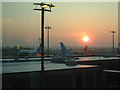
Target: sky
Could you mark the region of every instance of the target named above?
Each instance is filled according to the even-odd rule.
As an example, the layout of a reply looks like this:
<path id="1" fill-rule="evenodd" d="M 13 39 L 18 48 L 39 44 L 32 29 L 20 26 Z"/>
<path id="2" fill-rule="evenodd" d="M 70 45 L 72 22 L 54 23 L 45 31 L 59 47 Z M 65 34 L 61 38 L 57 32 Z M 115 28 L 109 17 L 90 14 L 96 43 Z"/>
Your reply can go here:
<path id="1" fill-rule="evenodd" d="M 51 13 L 49 12 L 45 12 L 45 26 L 51 26 L 50 35 L 50 46 L 53 47 L 55 46 L 58 47 L 60 42 L 64 42 L 66 46 L 73 47 L 81 47 L 85 45 L 87 45 L 91 47 L 112 47 L 112 33 L 109 32 L 111 31 L 115 31 L 115 44 L 117 48 L 118 40 L 118 3 L 116 2 L 53 2 L 54 5 L 55 3 L 56 8 L 53 8 Z M 40 36 L 41 30 L 41 14 L 39 11 L 35 11 L 33 10 L 34 6 L 32 2 L 3 2 L 2 5 L 2 38 L 1 42 L 3 43 L 3 47 L 6 46 L 13 46 L 17 45 L 22 46 L 32 46 L 34 47 L 38 45 L 38 39 L 41 35 Z M 81 39 L 85 36 L 89 36 L 89 41 L 85 42 Z M 45 30 L 45 47 L 47 44 L 47 30 Z"/>
<path id="2" fill-rule="evenodd" d="M 118 17 L 118 40 L 119 44 L 118 46 L 120 49 L 120 17 Z M 120 16 L 120 1 L 118 4 L 118 16 Z"/>

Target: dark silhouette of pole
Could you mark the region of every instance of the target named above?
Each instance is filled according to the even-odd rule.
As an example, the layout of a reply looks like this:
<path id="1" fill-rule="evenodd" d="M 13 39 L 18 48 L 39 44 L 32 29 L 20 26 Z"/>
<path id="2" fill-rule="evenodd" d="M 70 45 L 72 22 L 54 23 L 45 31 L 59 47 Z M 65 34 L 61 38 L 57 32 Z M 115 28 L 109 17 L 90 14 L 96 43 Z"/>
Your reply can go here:
<path id="1" fill-rule="evenodd" d="M 51 8 L 55 7 L 55 5 L 52 4 L 46 4 L 42 2 L 42 3 L 34 3 L 34 5 L 36 5 L 36 9 L 33 9 L 33 10 L 41 11 L 41 74 L 40 75 L 41 78 L 40 78 L 40 83 L 41 85 L 40 86 L 41 86 L 41 88 L 44 88 L 44 84 L 46 83 L 44 82 L 44 11 L 48 11 L 48 12 L 51 12 Z M 38 5 L 40 6 L 39 8 L 37 8 Z M 41 8 L 40 8 L 41 7 Z"/>
<path id="2" fill-rule="evenodd" d="M 42 10 L 41 15 L 42 13 L 41 18 L 41 71 L 44 71 L 44 8 L 42 8 Z"/>
<path id="3" fill-rule="evenodd" d="M 112 50 L 113 56 L 114 54 L 114 37 L 115 31 L 111 31 L 112 35 L 112 42 L 113 40 Z"/>
<path id="4" fill-rule="evenodd" d="M 36 9 L 32 9 L 34 10 L 41 11 L 41 71 L 44 71 L 44 11 L 46 11 L 51 12 L 51 8 L 55 7 L 56 6 L 52 4 L 48 4 L 41 2 L 43 3 L 34 3 L 35 6 L 36 4 Z M 41 9 L 38 9 L 37 7 L 38 5 L 41 6 Z M 48 7 L 48 8 L 47 9 L 47 7 Z"/>
<path id="5" fill-rule="evenodd" d="M 47 56 L 49 56 L 49 40 L 50 42 L 49 37 L 49 30 L 52 28 L 50 26 L 46 26 L 45 29 L 47 29 Z"/>

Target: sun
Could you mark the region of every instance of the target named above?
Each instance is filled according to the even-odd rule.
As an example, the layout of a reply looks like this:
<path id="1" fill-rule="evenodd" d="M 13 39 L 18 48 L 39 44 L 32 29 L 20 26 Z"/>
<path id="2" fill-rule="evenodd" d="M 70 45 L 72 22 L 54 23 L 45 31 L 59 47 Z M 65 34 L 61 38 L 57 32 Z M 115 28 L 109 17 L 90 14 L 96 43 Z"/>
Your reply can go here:
<path id="1" fill-rule="evenodd" d="M 89 41 L 89 37 L 85 36 L 85 38 L 84 36 L 82 40 L 85 42 L 88 42 Z"/>

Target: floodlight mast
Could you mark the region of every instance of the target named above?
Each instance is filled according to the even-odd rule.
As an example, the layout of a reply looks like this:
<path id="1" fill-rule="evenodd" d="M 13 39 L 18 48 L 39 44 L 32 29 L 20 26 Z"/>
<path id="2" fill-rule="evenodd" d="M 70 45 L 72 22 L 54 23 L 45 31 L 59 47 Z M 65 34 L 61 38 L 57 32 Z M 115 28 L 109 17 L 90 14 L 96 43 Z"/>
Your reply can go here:
<path id="1" fill-rule="evenodd" d="M 47 55 L 49 58 L 49 40 L 50 42 L 49 37 L 49 30 L 52 28 L 50 26 L 46 26 L 45 29 L 47 29 Z"/>
<path id="2" fill-rule="evenodd" d="M 52 8 L 56 6 L 52 4 L 48 4 L 41 2 L 43 3 L 34 3 L 32 4 L 36 5 L 36 8 L 32 10 L 42 11 L 41 12 L 41 71 L 44 71 L 44 11 L 46 11 L 51 12 L 51 8 Z M 37 7 L 39 5 L 41 8 L 38 9 Z"/>
<path id="3" fill-rule="evenodd" d="M 114 54 L 114 37 L 115 31 L 111 31 L 113 39 L 113 43 L 112 50 L 113 56 Z"/>

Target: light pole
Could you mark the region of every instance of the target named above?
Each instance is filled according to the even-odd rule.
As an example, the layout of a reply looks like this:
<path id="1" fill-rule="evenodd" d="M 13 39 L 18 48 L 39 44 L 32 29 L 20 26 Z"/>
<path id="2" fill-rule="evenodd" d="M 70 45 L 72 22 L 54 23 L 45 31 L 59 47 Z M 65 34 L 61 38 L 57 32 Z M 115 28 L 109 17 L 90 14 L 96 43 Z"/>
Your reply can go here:
<path id="1" fill-rule="evenodd" d="M 114 54 L 114 37 L 115 31 L 111 31 L 113 38 L 113 46 L 112 48 L 113 52 L 113 56 Z"/>
<path id="2" fill-rule="evenodd" d="M 49 56 L 49 30 L 52 28 L 50 26 L 46 26 L 45 29 L 47 29 L 47 33 L 48 31 L 47 36 L 47 56 Z"/>
<path id="3" fill-rule="evenodd" d="M 51 8 L 55 7 L 56 6 L 52 4 L 48 4 L 41 2 L 43 3 L 32 3 L 37 6 L 36 7 L 36 8 L 32 10 L 42 11 L 41 12 L 41 71 L 44 71 L 44 11 L 51 12 Z M 39 7 L 40 8 L 37 7 L 38 5 Z"/>

